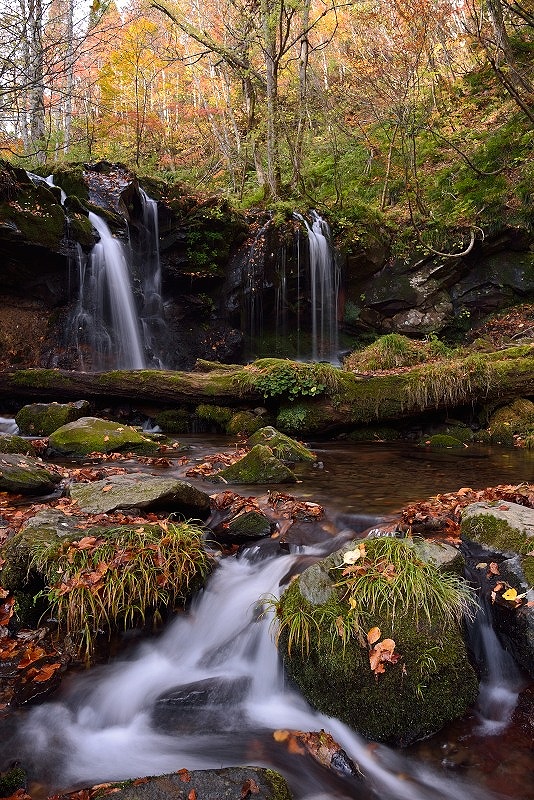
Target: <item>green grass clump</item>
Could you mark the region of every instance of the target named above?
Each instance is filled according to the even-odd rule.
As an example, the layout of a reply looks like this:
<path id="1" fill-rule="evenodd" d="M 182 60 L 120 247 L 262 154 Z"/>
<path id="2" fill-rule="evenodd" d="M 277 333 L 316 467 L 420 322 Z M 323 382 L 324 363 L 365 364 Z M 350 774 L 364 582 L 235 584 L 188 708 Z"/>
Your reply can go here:
<path id="1" fill-rule="evenodd" d="M 60 628 L 72 639 L 90 661 L 97 633 L 144 623 L 149 614 L 157 621 L 160 609 L 172 607 L 176 601 L 185 599 L 209 570 L 210 560 L 203 546 L 203 529 L 190 523 L 175 523 L 167 521 L 151 525 L 86 530 L 78 541 L 38 540 L 34 543 L 31 568 L 43 574 L 48 584 L 45 590 L 52 615 L 58 619 Z"/>
<path id="2" fill-rule="evenodd" d="M 492 363 L 481 354 L 474 354 L 464 358 L 459 358 L 427 364 L 415 372 L 409 383 L 407 395 L 408 407 L 415 408 L 425 408 L 430 405 L 440 406 L 455 405 L 468 401 L 474 393 L 483 394 L 490 388 L 493 375 Z"/>
<path id="3" fill-rule="evenodd" d="M 437 339 L 421 340 L 413 340 L 401 334 L 392 333 L 383 336 L 362 350 L 350 354 L 344 362 L 344 369 L 352 371 L 371 372 L 411 366 L 425 362 L 429 360 L 444 357 L 450 352 L 446 346 Z"/>
<path id="4" fill-rule="evenodd" d="M 381 537 L 359 542 L 359 549 L 349 552 L 357 554 L 353 564 L 337 554 L 337 562 L 331 567 L 332 583 L 335 592 L 325 604 L 313 606 L 301 597 L 299 603 L 288 603 L 284 596 L 279 600 L 267 598 L 266 605 L 275 611 L 278 628 L 277 636 L 285 638 L 288 654 L 293 647 L 299 647 L 303 655 L 307 654 L 314 635 L 324 636 L 327 630 L 333 644 L 340 637 L 345 644 L 353 637 L 365 646 L 367 632 L 371 626 L 387 619 L 392 626 L 397 615 L 411 618 L 417 630 L 428 624 L 435 625 L 436 621 L 444 627 L 459 624 L 465 616 L 472 617 L 476 608 L 476 601 L 470 587 L 457 575 L 439 570 L 436 566 L 421 559 L 413 540 Z"/>

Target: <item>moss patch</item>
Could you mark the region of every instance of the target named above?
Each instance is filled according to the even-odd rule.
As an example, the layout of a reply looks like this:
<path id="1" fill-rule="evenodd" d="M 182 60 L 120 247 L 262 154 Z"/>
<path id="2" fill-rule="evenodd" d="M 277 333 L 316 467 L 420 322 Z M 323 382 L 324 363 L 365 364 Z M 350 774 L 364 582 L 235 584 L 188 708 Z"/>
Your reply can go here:
<path id="1" fill-rule="evenodd" d="M 159 445 L 130 426 L 123 425 L 92 417 L 83 417 L 75 421 L 67 424 L 54 431 L 49 439 L 49 447 L 58 453 L 82 456 L 92 452 L 100 452 L 105 453 L 130 451 L 143 454 L 154 454 L 158 452 Z"/>
<path id="2" fill-rule="evenodd" d="M 214 482 L 220 482 L 234 484 L 264 484 L 295 483 L 297 479 L 293 472 L 287 467 L 275 456 L 270 448 L 263 445 L 256 445 L 243 458 L 208 479 Z"/>

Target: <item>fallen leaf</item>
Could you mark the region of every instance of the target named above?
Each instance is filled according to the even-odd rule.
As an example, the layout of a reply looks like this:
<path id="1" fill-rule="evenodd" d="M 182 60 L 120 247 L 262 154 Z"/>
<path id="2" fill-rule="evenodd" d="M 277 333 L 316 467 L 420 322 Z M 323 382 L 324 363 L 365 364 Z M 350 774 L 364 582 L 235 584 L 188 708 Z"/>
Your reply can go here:
<path id="1" fill-rule="evenodd" d="M 102 492 L 108 492 L 112 489 L 112 485 L 110 484 L 108 485 L 107 485 L 102 488 Z"/>
<path id="2" fill-rule="evenodd" d="M 244 800 L 252 794 L 257 794 L 260 792 L 260 788 L 254 780 L 249 778 L 243 784 L 241 790 L 241 800 Z"/>
<path id="3" fill-rule="evenodd" d="M 370 645 L 372 645 L 380 639 L 381 635 L 381 629 L 376 626 L 368 630 L 367 636 L 367 640 Z"/>
<path id="4" fill-rule="evenodd" d="M 183 768 L 179 770 L 178 770 L 176 774 L 179 775 L 181 781 L 184 782 L 190 782 L 191 780 L 191 775 L 190 773 L 187 769 Z"/>
<path id="5" fill-rule="evenodd" d="M 512 601 L 516 599 L 518 595 L 517 590 L 513 588 L 510 588 L 502 594 L 502 598 L 506 600 Z"/>
<path id="6" fill-rule="evenodd" d="M 356 563 L 360 559 L 362 555 L 360 548 L 356 548 L 356 549 L 345 552 L 343 558 L 343 564 L 352 565 Z"/>
<path id="7" fill-rule="evenodd" d="M 191 789 L 191 790 L 188 794 L 188 800 L 197 800 L 197 793 L 195 789 Z"/>
<path id="8" fill-rule="evenodd" d="M 492 562 L 489 564 L 488 571 L 489 573 L 495 575 L 499 575 L 499 566 L 496 562 Z"/>

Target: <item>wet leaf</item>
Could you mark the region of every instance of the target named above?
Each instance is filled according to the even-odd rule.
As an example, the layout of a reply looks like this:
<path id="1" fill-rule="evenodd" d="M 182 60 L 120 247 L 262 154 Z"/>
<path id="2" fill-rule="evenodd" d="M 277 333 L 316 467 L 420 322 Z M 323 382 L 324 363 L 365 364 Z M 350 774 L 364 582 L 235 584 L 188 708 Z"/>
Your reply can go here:
<path id="1" fill-rule="evenodd" d="M 195 789 L 191 789 L 189 793 L 188 794 L 188 800 L 197 800 L 197 793 Z"/>
<path id="2" fill-rule="evenodd" d="M 260 791 L 260 789 L 256 782 L 250 778 L 243 782 L 241 790 L 241 800 L 244 800 L 252 794 L 258 794 Z"/>
<path id="3" fill-rule="evenodd" d="M 343 564 L 352 565 L 356 563 L 362 556 L 360 548 L 356 548 L 356 549 L 345 552 L 343 558 Z"/>
<path id="4" fill-rule="evenodd" d="M 190 782 L 191 780 L 191 775 L 190 773 L 187 769 L 183 768 L 176 772 L 182 782 Z"/>
<path id="5" fill-rule="evenodd" d="M 502 594 L 502 598 L 505 600 L 513 601 L 517 599 L 518 595 L 517 590 L 513 588 L 510 588 Z"/>
<path id="6" fill-rule="evenodd" d="M 370 645 L 372 645 L 380 639 L 381 635 L 381 629 L 376 626 L 368 630 L 367 636 L 367 640 Z"/>

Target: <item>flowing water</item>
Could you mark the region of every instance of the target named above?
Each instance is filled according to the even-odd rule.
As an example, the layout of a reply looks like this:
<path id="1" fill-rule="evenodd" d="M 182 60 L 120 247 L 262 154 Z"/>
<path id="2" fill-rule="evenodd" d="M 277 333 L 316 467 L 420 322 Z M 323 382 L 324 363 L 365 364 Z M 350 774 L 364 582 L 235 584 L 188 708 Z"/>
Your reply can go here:
<path id="1" fill-rule="evenodd" d="M 480 658 L 489 663 L 477 707 L 464 719 L 451 724 L 433 739 L 411 747 L 409 755 L 366 742 L 340 722 L 313 711 L 284 678 L 273 639 L 272 623 L 261 602 L 262 597 L 279 595 L 291 575 L 342 545 L 339 537 L 324 532 L 320 545 L 291 546 L 290 551 L 267 555 L 258 544 L 238 558 L 224 558 L 187 613 L 179 614 L 160 637 L 143 643 L 132 657 L 73 678 L 56 699 L 25 714 L 15 751 L 31 762 L 34 777 L 53 787 L 70 788 L 104 781 L 181 770 L 248 764 L 269 765 L 286 775 L 296 798 L 358 800 L 489 800 L 493 797 L 534 800 L 534 789 L 527 787 L 532 763 L 528 733 L 509 722 L 520 688 L 517 673 L 484 619 L 477 627 L 485 644 Z M 301 476 L 303 482 L 288 490 L 299 498 L 324 498 L 330 517 L 338 519 L 338 526 L 377 524 L 377 518 L 434 491 L 496 484 L 495 476 L 506 483 L 533 479 L 534 453 L 483 449 L 468 460 L 462 452 L 436 454 L 408 445 L 352 445 L 328 442 L 318 452 L 324 467 Z M 290 754 L 272 735 L 279 728 L 330 732 L 367 777 L 364 783 L 349 774 L 337 774 L 304 757 Z M 180 437 L 189 443 L 191 460 L 203 460 L 207 452 L 217 450 L 223 441 Z M 532 701 L 522 720 L 532 715 Z"/>
<path id="2" fill-rule="evenodd" d="M 159 640 L 143 645 L 134 659 L 94 671 L 75 682 L 60 701 L 36 708 L 24 722 L 20 741 L 36 775 L 48 777 L 54 787 L 73 786 L 174 771 L 184 767 L 196 769 L 251 763 L 269 765 L 285 773 L 298 798 L 382 798 L 386 800 L 488 800 L 488 792 L 438 774 L 383 747 L 372 747 L 344 725 L 312 710 L 284 679 L 272 637 L 268 615 L 260 612 L 259 597 L 278 595 L 301 558 L 320 558 L 337 545 L 334 539 L 327 547 L 304 548 L 300 553 L 262 559 L 259 546 L 238 558 L 224 559 L 188 614 L 179 616 Z M 273 737 L 273 730 L 287 728 L 308 731 L 328 730 L 367 777 L 364 784 L 351 775 L 338 774 L 313 765 L 309 760 L 291 755 Z"/>
<path id="3" fill-rule="evenodd" d="M 313 210 L 310 215 L 311 223 L 299 213 L 295 215 L 305 227 L 308 240 L 309 287 L 311 310 L 312 344 L 312 361 L 323 360 L 338 364 L 338 335 L 337 312 L 340 274 L 331 241 L 328 223 Z"/>

